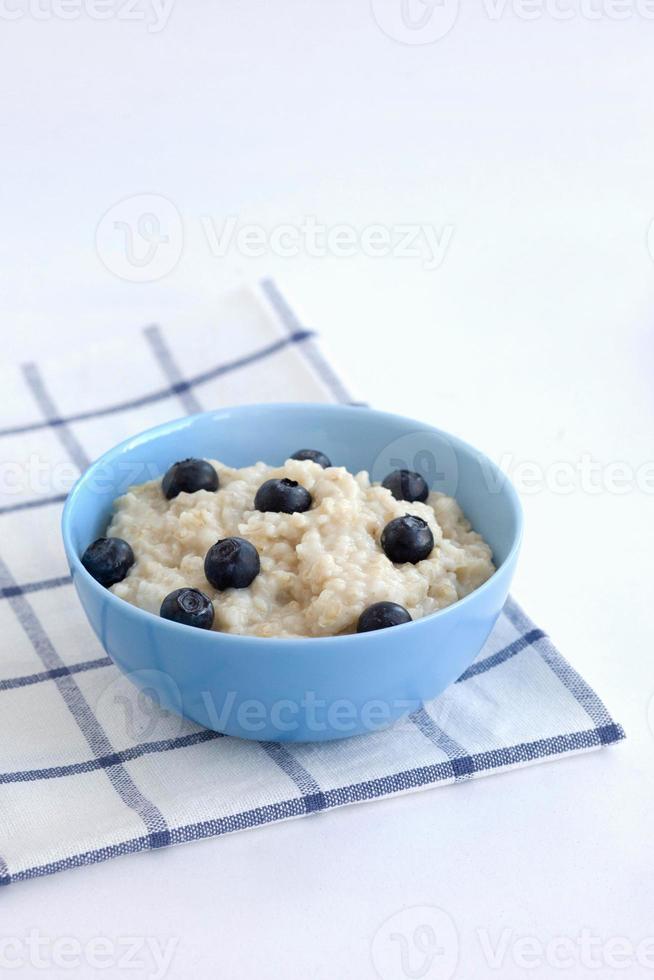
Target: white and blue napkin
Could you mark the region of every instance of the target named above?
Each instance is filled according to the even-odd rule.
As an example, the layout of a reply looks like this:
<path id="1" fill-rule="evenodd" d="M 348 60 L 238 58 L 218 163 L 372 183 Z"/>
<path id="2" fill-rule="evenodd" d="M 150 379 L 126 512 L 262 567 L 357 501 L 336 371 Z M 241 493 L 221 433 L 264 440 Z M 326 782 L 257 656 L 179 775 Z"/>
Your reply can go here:
<path id="1" fill-rule="evenodd" d="M 7 367 L 2 371 L 3 417 L 0 429 L 0 636 L 0 885 L 130 853 L 195 840 L 387 796 L 429 788 L 592 749 L 621 740 L 625 735 L 593 690 L 561 656 L 544 633 L 510 600 L 476 663 L 440 697 L 386 731 L 324 744 L 283 745 L 243 741 L 218 735 L 159 709 L 113 666 L 90 629 L 75 595 L 60 540 L 59 521 L 65 494 L 80 471 L 110 446 L 134 433 L 174 417 L 222 405 L 283 400 L 351 401 L 350 394 L 270 281 L 256 290 L 242 289 L 227 296 L 213 324 L 181 330 L 152 325 L 120 341 L 113 339 L 60 361 Z"/>

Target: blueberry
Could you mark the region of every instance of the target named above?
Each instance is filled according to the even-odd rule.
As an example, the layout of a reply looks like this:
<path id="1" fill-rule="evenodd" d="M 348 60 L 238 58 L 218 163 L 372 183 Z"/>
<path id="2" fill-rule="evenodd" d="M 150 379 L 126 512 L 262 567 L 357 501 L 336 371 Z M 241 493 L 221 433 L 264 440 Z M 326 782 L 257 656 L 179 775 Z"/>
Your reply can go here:
<path id="1" fill-rule="evenodd" d="M 408 514 L 388 522 L 381 535 L 381 545 L 385 553 L 390 560 L 396 563 L 410 562 L 414 564 L 428 557 L 434 546 L 433 534 L 425 521 L 420 517 Z"/>
<path id="2" fill-rule="evenodd" d="M 304 460 L 312 461 L 318 464 L 323 468 L 327 468 L 332 466 L 330 459 L 321 451 L 313 449 L 301 449 L 294 453 L 290 458 L 295 460 L 306 461 Z"/>
<path id="3" fill-rule="evenodd" d="M 285 478 L 283 479 L 271 479 L 264 482 L 257 491 L 254 503 L 257 510 L 266 512 L 268 511 L 288 513 L 303 512 L 309 509 L 312 503 L 312 497 L 308 490 L 295 481 Z"/>
<path id="4" fill-rule="evenodd" d="M 429 488 L 425 480 L 419 473 L 404 469 L 399 469 L 390 473 L 382 482 L 382 486 L 390 491 L 395 499 L 413 502 L 418 501 L 423 502 L 427 500 Z"/>
<path id="5" fill-rule="evenodd" d="M 115 537 L 104 537 L 96 540 L 86 549 L 81 559 L 83 565 L 96 581 L 107 588 L 123 580 L 136 560 L 131 546 L 125 540 Z"/>
<path id="6" fill-rule="evenodd" d="M 207 460 L 190 458 L 175 463 L 169 468 L 162 480 L 162 489 L 166 499 L 173 499 L 181 492 L 193 493 L 199 490 L 216 491 L 219 486 L 219 480 L 217 472 Z"/>
<path id="7" fill-rule="evenodd" d="M 167 595 L 163 601 L 160 610 L 160 616 L 168 620 L 202 629 L 211 629 L 214 619 L 214 607 L 208 596 L 199 590 L 191 588 L 181 588 Z"/>
<path id="8" fill-rule="evenodd" d="M 387 601 L 382 601 L 371 605 L 362 612 L 357 623 L 357 632 L 359 633 L 377 630 L 395 626 L 412 621 L 412 617 L 404 607 L 396 603 Z"/>
<path id="9" fill-rule="evenodd" d="M 206 578 L 213 587 L 221 591 L 230 588 L 240 589 L 248 587 L 259 573 L 260 569 L 260 559 L 256 548 L 248 541 L 239 537 L 231 537 L 220 540 L 210 548 L 205 557 L 204 568 Z"/>

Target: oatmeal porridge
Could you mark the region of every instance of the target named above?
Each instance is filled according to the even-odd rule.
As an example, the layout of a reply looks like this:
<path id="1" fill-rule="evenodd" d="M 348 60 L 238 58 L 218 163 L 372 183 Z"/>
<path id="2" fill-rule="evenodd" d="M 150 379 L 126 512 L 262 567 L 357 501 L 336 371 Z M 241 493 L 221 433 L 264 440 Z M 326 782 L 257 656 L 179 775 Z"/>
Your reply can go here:
<path id="1" fill-rule="evenodd" d="M 391 473 L 382 484 L 373 484 L 365 470 L 354 475 L 314 450 L 301 450 L 277 468 L 261 462 L 236 470 L 217 460 L 185 460 L 173 465 L 163 478 L 135 486 L 118 499 L 106 536 L 89 547 L 82 560 L 89 571 L 117 596 L 149 612 L 202 628 L 264 637 L 329 636 L 391 626 L 428 615 L 457 601 L 483 584 L 494 572 L 491 549 L 471 527 L 454 498 L 429 490 L 421 475 L 404 470 Z"/>

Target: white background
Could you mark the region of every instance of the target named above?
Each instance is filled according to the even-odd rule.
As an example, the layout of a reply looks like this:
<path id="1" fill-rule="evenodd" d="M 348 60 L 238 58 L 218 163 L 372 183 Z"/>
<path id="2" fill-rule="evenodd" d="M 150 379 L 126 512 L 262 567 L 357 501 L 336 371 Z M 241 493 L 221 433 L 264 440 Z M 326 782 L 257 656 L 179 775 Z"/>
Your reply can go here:
<path id="1" fill-rule="evenodd" d="M 510 5 L 490 16 L 481 0 L 468 0 L 447 35 L 425 44 L 434 19 L 422 29 L 401 28 L 401 0 L 374 1 L 384 34 L 365 0 L 177 1 L 164 27 L 148 5 L 102 21 L 41 2 L 41 20 L 24 0 L 5 0 L 0 18 L 1 255 L 4 355 L 24 359 L 65 348 L 83 320 L 90 344 L 110 330 L 125 334 L 156 318 L 167 328 L 180 316 L 208 317 L 216 294 L 238 279 L 273 275 L 307 324 L 319 329 L 361 398 L 456 432 L 501 461 L 522 487 L 528 533 L 513 592 L 602 696 L 627 730 L 628 741 L 605 751 L 469 783 L 132 858 L 13 886 L 0 894 L 0 935 L 22 938 L 33 928 L 46 936 L 177 939 L 170 978 L 368 979 L 393 978 L 648 977 L 654 967 L 636 963 L 635 945 L 652 935 L 654 736 L 647 719 L 654 686 L 651 614 L 654 493 L 652 475 L 654 263 L 646 242 L 654 210 L 654 23 L 634 3 L 562 0 L 528 19 Z M 228 216 L 269 230 L 313 216 L 325 226 L 424 225 L 452 232 L 443 262 L 430 270 L 421 257 L 264 254 L 255 259 L 232 245 L 222 258 L 212 254 L 201 223 L 210 218 L 219 232 Z M 121 199 L 144 194 L 163 195 L 180 213 L 184 234 L 168 243 L 180 261 L 156 282 L 129 282 L 108 271 L 117 256 L 95 248 L 96 229 L 104 213 Z M 424 910 L 381 924 L 412 906 L 437 906 L 451 917 L 458 936 L 459 967 L 446 971 L 458 945 L 445 930 L 446 952 L 427 970 L 415 946 L 407 973 L 392 935 L 446 917 Z M 595 939 L 593 970 L 580 952 L 548 965 L 542 954 L 520 963 L 518 937 L 575 939 L 585 927 Z M 92 976 L 90 965 L 58 970 L 50 961 L 47 971 L 27 964 L 13 976 Z M 139 970 L 108 968 L 103 976 L 148 977 L 152 960 L 141 950 Z M 500 970 L 484 957 L 484 935 L 506 947 Z M 555 467 L 595 460 L 594 491 L 579 472 Z M 541 473 L 524 491 L 524 463 L 537 463 Z M 615 462 L 631 467 L 617 493 Z M 457 11 L 448 0 L 433 17 Z M 429 10 L 413 0 L 412 17 Z"/>

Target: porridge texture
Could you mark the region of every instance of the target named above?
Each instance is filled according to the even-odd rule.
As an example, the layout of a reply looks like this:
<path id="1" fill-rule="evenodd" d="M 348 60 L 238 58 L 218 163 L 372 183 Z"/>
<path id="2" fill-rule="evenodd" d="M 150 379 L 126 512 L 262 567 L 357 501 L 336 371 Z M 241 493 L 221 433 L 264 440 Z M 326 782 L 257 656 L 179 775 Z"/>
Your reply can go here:
<path id="1" fill-rule="evenodd" d="M 118 597 L 158 615 L 163 599 L 176 589 L 194 588 L 210 597 L 215 608 L 214 631 L 265 636 L 324 636 L 355 632 L 359 615 L 370 605 L 379 602 L 399 603 L 416 619 L 454 603 L 484 583 L 494 572 L 490 548 L 469 524 L 454 498 L 432 491 L 425 502 L 397 500 L 388 488 L 372 484 L 366 471 L 354 475 L 341 467 L 324 468 L 314 461 L 289 459 L 281 468 L 260 463 L 238 470 L 212 460 L 221 485 L 217 492 L 202 489 L 165 499 L 160 479 L 135 486 L 118 499 L 107 534 L 128 541 L 137 559 L 124 580 L 110 587 Z M 204 568 L 205 554 L 220 539 L 236 536 L 246 539 L 259 551 L 260 572 L 247 588 L 218 591 L 208 583 Z M 433 533 L 434 547 L 429 556 L 415 563 L 393 564 L 379 545 L 386 524 L 408 514 L 423 518 Z M 293 479 L 312 494 L 311 509 L 293 513 L 254 510 L 255 494 L 265 481 L 275 478 Z"/>

